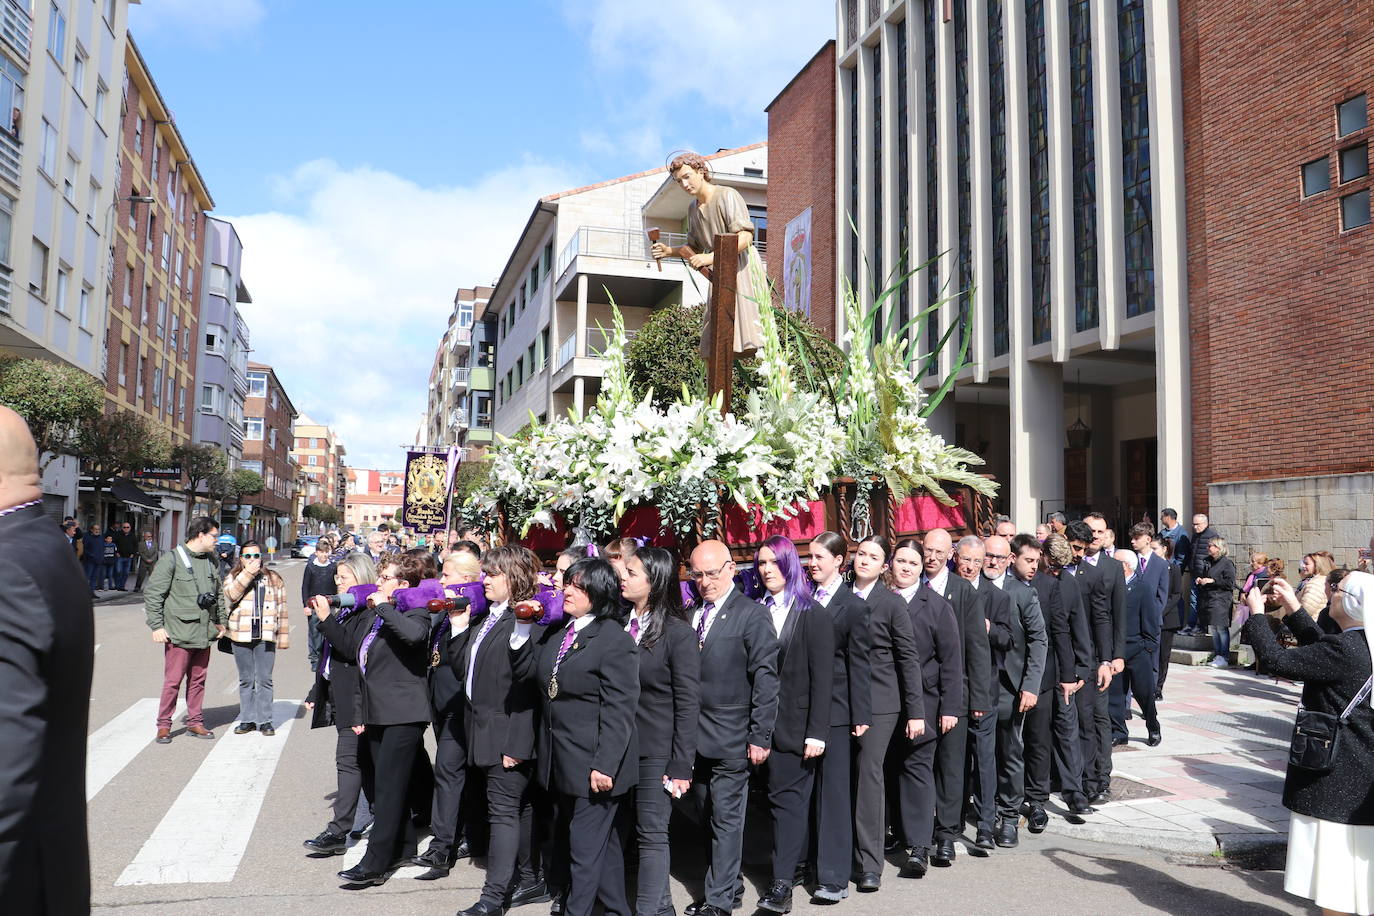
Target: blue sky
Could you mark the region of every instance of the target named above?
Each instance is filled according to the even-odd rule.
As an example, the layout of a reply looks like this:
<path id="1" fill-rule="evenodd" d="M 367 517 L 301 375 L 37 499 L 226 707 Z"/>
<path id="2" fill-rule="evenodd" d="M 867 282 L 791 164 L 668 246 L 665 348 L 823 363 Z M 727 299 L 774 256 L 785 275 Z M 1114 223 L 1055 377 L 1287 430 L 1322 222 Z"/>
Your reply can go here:
<path id="1" fill-rule="evenodd" d="M 357 0 L 145 0 L 130 9 L 130 28 L 216 200 L 216 215 L 233 220 L 245 245 L 244 278 L 255 302 L 244 309 L 253 333 L 254 358 L 275 365 L 298 409 L 338 428 L 356 467 L 399 467 L 401 443 L 412 441 L 424 401 L 430 360 L 458 287 L 489 283 L 503 265 L 538 195 L 661 165 L 677 147 L 707 151 L 766 139 L 765 105 L 834 31 L 834 3 L 823 0 L 696 1 L 675 6 L 632 0 L 362 3 Z"/>

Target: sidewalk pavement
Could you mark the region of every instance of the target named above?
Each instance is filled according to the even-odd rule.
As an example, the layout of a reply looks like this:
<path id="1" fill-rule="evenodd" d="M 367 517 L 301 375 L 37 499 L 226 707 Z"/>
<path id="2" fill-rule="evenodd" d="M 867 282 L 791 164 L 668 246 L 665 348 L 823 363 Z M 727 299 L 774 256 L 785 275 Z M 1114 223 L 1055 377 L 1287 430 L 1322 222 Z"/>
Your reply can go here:
<path id="1" fill-rule="evenodd" d="M 1260 867 L 1283 867 L 1290 814 L 1281 801 L 1289 740 L 1300 695 L 1300 686 L 1238 668 L 1220 669 L 1173 664 L 1170 669 L 1159 710 L 1163 742 L 1156 748 L 1145 746 L 1146 728 L 1138 709 L 1129 723 L 1130 742 L 1113 753 L 1112 799 L 1076 824 L 1053 817 L 1049 830 L 1081 838 L 1124 843 L 1167 852 L 1222 856 Z"/>

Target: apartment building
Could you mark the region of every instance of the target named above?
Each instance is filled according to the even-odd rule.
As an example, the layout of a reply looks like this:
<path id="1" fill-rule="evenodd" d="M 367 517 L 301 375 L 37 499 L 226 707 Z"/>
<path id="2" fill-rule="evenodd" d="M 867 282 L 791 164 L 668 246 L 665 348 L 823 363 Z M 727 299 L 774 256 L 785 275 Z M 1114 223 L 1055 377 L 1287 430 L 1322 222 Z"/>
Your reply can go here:
<path id="1" fill-rule="evenodd" d="M 492 290 L 489 286 L 458 289 L 445 333 L 439 343 L 431 369 L 423 440 L 416 444 L 444 448 L 455 446 L 464 449 L 467 460 L 479 460 L 491 442 L 494 400 L 494 371 L 495 349 L 494 322 L 487 315 Z"/>
<path id="2" fill-rule="evenodd" d="M 611 302 L 620 308 L 628 334 L 633 335 L 656 309 L 673 304 L 701 304 L 709 288 L 678 259 L 665 260 L 660 267 L 650 255 L 646 230 L 660 228 L 664 242 L 684 245 L 690 197 L 660 168 L 544 197 L 537 202 L 493 290 L 488 308 L 496 324 L 496 399 L 495 432 L 511 436 L 535 417 L 544 421 L 573 407 L 581 411 L 594 402 L 605 366 L 600 356 L 611 321 Z M 767 254 L 767 146 L 761 143 L 707 155 L 717 183 L 740 190 L 754 219 L 760 254 Z"/>
<path id="3" fill-rule="evenodd" d="M 0 353 L 61 361 L 102 378 L 109 270 L 110 216 L 117 190 L 120 113 L 118 95 L 123 77 L 128 7 L 127 0 L 0 0 Z M 53 460 L 42 480 L 48 511 L 57 517 L 77 511 L 78 469 L 74 458 Z"/>
<path id="4" fill-rule="evenodd" d="M 396 524 L 395 515 L 402 507 L 403 501 L 405 474 L 403 470 L 383 470 L 350 468 L 346 470 L 347 483 L 346 506 L 344 512 L 344 529 L 362 533 L 373 530 L 383 523 Z"/>
<path id="5" fill-rule="evenodd" d="M 329 426 L 319 423 L 303 412 L 297 417 L 294 427 L 294 444 L 290 453 L 300 468 L 302 478 L 302 507 L 321 502 L 332 505 L 342 513 L 345 507 L 347 478 L 345 465 L 346 449 L 337 435 Z"/>
<path id="6" fill-rule="evenodd" d="M 294 513 L 299 466 L 290 453 L 294 444 L 293 426 L 298 414 L 273 368 L 264 364 L 248 362 L 248 395 L 245 401 L 245 433 L 244 456 L 239 467 L 259 473 L 265 483 L 261 493 L 242 497 L 240 504 L 239 528 L 245 535 L 261 539 L 271 534 L 284 544 L 294 535 Z"/>
<path id="7" fill-rule="evenodd" d="M 196 370 L 197 412 L 195 426 L 195 442 L 215 445 L 225 451 L 230 469 L 237 468 L 243 457 L 244 435 L 244 406 L 248 391 L 248 354 L 250 350 L 249 328 L 238 306 L 251 303 L 251 297 L 242 279 L 242 245 L 232 223 L 209 217 L 205 225 L 203 262 L 205 266 L 197 293 L 200 303 L 200 325 L 196 340 L 198 355 Z"/>

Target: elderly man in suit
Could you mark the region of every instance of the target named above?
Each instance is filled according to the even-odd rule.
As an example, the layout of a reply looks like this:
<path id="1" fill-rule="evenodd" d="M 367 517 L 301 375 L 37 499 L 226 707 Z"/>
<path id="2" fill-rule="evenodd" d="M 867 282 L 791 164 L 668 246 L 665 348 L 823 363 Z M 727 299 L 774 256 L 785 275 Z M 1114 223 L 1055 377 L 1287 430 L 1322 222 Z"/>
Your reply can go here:
<path id="1" fill-rule="evenodd" d="M 1132 550 L 1120 549 L 1115 552 L 1115 558 L 1124 570 L 1127 583 L 1125 667 L 1121 675 L 1113 680 L 1109 698 L 1113 728 L 1121 727 L 1117 734 L 1122 744 L 1126 739 L 1125 716 L 1130 694 L 1134 695 L 1147 722 L 1147 744 L 1152 747 L 1161 743 L 1161 732 L 1154 699 L 1155 691 L 1154 654 L 1158 650 L 1162 613 L 1157 601 L 1158 590 L 1156 572 L 1162 572 L 1165 564 L 1157 555 L 1152 563 L 1146 562 Z"/>
<path id="2" fill-rule="evenodd" d="M 922 583 L 950 602 L 958 622 L 963 656 L 963 675 L 965 707 L 955 727 L 940 736 L 936 751 L 935 774 L 937 799 L 934 836 L 935 844 L 930 860 L 932 865 L 943 868 L 952 865 L 956 854 L 954 840 L 962 835 L 969 724 L 996 714 L 987 623 L 978 603 L 976 590 L 969 582 L 952 573 L 948 566 L 953 553 L 952 538 L 945 529 L 935 529 L 925 534 L 922 543 L 923 574 Z"/>
<path id="3" fill-rule="evenodd" d="M 0 579 L 0 659 L 0 733 L 7 739 L 0 744 L 0 899 L 7 914 L 79 914 L 89 910 L 90 890 L 85 798 L 81 790 L 85 777 L 87 722 L 93 658 L 93 623 L 91 598 L 69 542 L 43 511 L 36 445 L 24 420 L 12 410 L 0 406 Z"/>
<path id="4" fill-rule="evenodd" d="M 1006 537 L 994 536 L 984 541 L 985 555 L 983 575 L 989 584 L 1008 596 L 1015 608 L 1010 618 L 1010 643 L 996 659 L 998 694 L 996 734 L 997 782 L 996 796 L 997 816 L 994 831 L 996 844 L 1007 848 L 1016 846 L 1019 811 L 1024 795 L 1024 756 L 1022 732 L 1026 714 L 1039 703 L 1049 643 L 1046 623 L 1036 591 L 1008 571 L 1011 563 L 1011 547 Z"/>
<path id="5" fill-rule="evenodd" d="M 700 543 L 691 554 L 689 575 L 696 583 L 703 602 L 691 616 L 700 652 L 700 721 L 692 793 L 709 817 L 710 852 L 705 881 L 705 899 L 685 907 L 686 916 L 729 916 L 743 892 L 740 874 L 750 764 L 762 765 L 769 757 L 778 705 L 779 682 L 777 667 L 778 642 L 767 610 L 741 593 L 734 583 L 735 564 L 725 544 L 715 539 Z"/>

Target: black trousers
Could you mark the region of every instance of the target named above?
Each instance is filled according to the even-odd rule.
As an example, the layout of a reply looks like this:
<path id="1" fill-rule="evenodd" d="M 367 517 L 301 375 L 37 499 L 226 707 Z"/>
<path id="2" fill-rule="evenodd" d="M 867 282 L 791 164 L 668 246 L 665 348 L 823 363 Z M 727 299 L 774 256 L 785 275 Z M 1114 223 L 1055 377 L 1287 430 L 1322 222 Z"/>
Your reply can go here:
<path id="1" fill-rule="evenodd" d="M 434 788 L 430 822 L 433 838 L 430 848 L 450 856 L 463 834 L 460 818 L 471 819 L 470 812 L 465 812 L 463 804 L 466 784 L 467 752 L 463 717 L 461 713 L 447 716 L 435 724 L 436 746 L 434 765 Z"/>
<path id="2" fill-rule="evenodd" d="M 1023 732 L 1024 745 L 1025 799 L 1030 804 L 1043 807 L 1052 792 L 1052 768 L 1058 772 L 1066 800 L 1080 800 L 1082 795 L 1082 745 L 1079 734 L 1077 693 L 1066 702 L 1057 685 L 1040 694 L 1037 704 L 1026 717 Z M 1085 684 L 1078 692 L 1096 688 Z"/>
<path id="3" fill-rule="evenodd" d="M 791 882 L 808 842 L 810 805 L 818 759 L 807 760 L 800 754 L 773 749 L 767 760 L 768 801 L 772 817 L 773 846 L 772 857 L 772 879 Z"/>
<path id="4" fill-rule="evenodd" d="M 1128 648 L 1124 671 L 1114 679 L 1109 689 L 1109 702 L 1113 735 L 1124 740 L 1128 735 L 1125 719 L 1129 704 L 1129 697 L 1133 695 L 1145 718 L 1148 730 L 1152 732 L 1160 728 L 1154 699 L 1155 689 L 1154 659 L 1157 651 L 1145 646 Z"/>
<path id="5" fill-rule="evenodd" d="M 967 780 L 968 794 L 972 795 L 976 830 L 991 832 L 994 826 L 996 811 L 995 801 L 997 781 L 996 749 L 998 733 L 998 717 L 996 712 L 990 712 L 979 718 L 969 718 L 968 723 L 968 746 L 967 751 L 968 769 Z"/>
<path id="6" fill-rule="evenodd" d="M 967 767 L 968 717 L 959 715 L 956 726 L 938 738 L 935 754 L 935 784 L 936 788 L 935 837 L 937 841 L 953 840 L 962 834 L 963 823 L 962 818 L 965 795 L 965 778 Z"/>
<path id="7" fill-rule="evenodd" d="M 638 851 L 637 895 L 634 908 L 635 916 L 659 916 L 671 910 L 669 828 L 672 798 L 662 785 L 668 761 L 667 757 L 652 757 L 639 760 L 639 777 L 634 796 L 635 832 Z"/>
<path id="8" fill-rule="evenodd" d="M 938 739 L 929 737 L 929 733 L 921 736 L 919 743 L 914 744 L 906 738 L 904 733 L 894 736 L 890 753 L 894 764 L 897 790 L 894 796 L 897 810 L 894 822 L 898 827 L 905 847 L 928 848 L 932 842 L 935 822 L 936 796 L 936 775 L 934 770 L 937 751 Z"/>
<path id="9" fill-rule="evenodd" d="M 353 829 L 358 805 L 359 793 L 363 793 L 371 807 L 374 797 L 371 781 L 364 781 L 360 755 L 367 753 L 367 746 L 351 727 L 337 727 L 336 757 L 337 789 L 332 805 L 333 818 L 327 829 L 337 836 L 344 836 Z"/>
<path id="10" fill-rule="evenodd" d="M 1177 630 L 1163 630 L 1160 635 L 1160 645 L 1158 654 L 1155 661 L 1155 665 L 1157 677 L 1157 692 L 1161 691 L 1166 679 L 1170 664 L 1170 660 L 1173 643 Z"/>
<path id="11" fill-rule="evenodd" d="M 528 761 L 508 770 L 499 764 L 483 768 L 486 776 L 486 797 L 489 834 L 486 875 L 480 901 L 493 906 L 504 907 L 515 878 L 517 859 L 522 859 L 528 868 L 529 844 L 528 829 L 522 829 L 522 816 L 524 825 L 529 823 L 527 796 L 533 763 Z"/>
<path id="12" fill-rule="evenodd" d="M 881 874 L 883 868 L 883 851 L 886 819 L 885 762 L 898 725 L 899 713 L 873 714 L 873 724 L 863 736 L 859 738 L 855 766 L 853 814 L 854 832 L 854 872 Z M 898 740 L 905 741 L 904 735 Z"/>
<path id="13" fill-rule="evenodd" d="M 359 865 L 366 871 L 377 872 L 386 871 L 399 861 L 415 854 L 416 830 L 410 815 L 417 757 L 424 754 L 423 743 L 424 722 L 382 726 L 368 724 L 363 734 L 374 782 L 373 810 L 374 822 L 368 841 L 368 848 Z"/>
<path id="14" fill-rule="evenodd" d="M 1082 790 L 1089 798 L 1103 788 L 1103 768 L 1106 767 L 1106 780 L 1110 780 L 1111 730 L 1107 691 L 1098 691 L 1095 680 L 1087 683 L 1073 696 L 1078 712 L 1080 755 L 1082 770 Z M 1106 763 L 1103 762 L 1103 742 L 1100 730 L 1104 724 L 1106 728 Z M 1101 704 L 1103 721 L 1099 723 L 1098 714 L 1099 703 Z"/>
<path id="15" fill-rule="evenodd" d="M 1016 821 L 1025 795 L 1025 776 L 1023 731 L 1027 714 L 1018 712 L 1020 701 L 1020 690 L 1012 690 L 999 683 L 998 706 L 996 721 L 996 811 L 999 818 Z M 1053 697 L 1042 695 L 1037 698 L 1037 708 L 1042 702 L 1049 703 Z"/>
<path id="16" fill-rule="evenodd" d="M 624 858 L 621 836 L 624 826 L 622 815 L 626 795 L 610 796 L 600 792 L 591 798 L 558 793 L 556 797 L 557 825 L 550 874 L 551 881 L 566 889 L 564 916 L 591 916 L 596 903 L 601 902 L 605 916 L 630 916 L 630 906 L 626 896 Z"/>
<path id="17" fill-rule="evenodd" d="M 741 887 L 741 866 L 749 771 L 747 758 L 710 758 L 698 756 L 694 767 L 693 796 L 702 811 L 702 821 L 708 825 L 710 840 L 710 859 L 704 881 L 705 901 L 727 913 L 732 912 L 736 893 Z"/>
<path id="18" fill-rule="evenodd" d="M 1093 690 L 1093 720 L 1096 731 L 1097 751 L 1093 769 L 1084 768 L 1084 781 L 1089 797 L 1110 787 L 1112 767 L 1112 726 L 1110 710 L 1110 685 L 1107 691 Z"/>
<path id="19" fill-rule="evenodd" d="M 825 752 L 817 761 L 817 786 L 814 797 L 816 832 L 816 877 L 819 884 L 848 886 L 854 848 L 854 810 L 851 802 L 853 751 L 850 725 L 831 726 L 827 739 Z"/>

